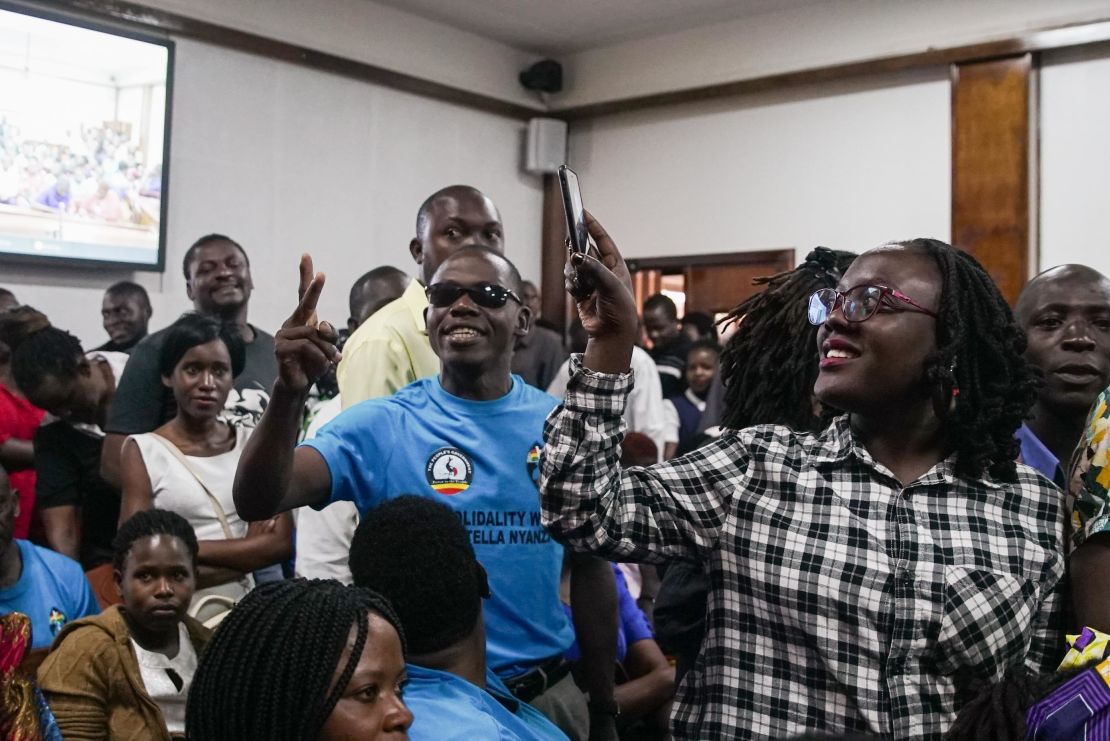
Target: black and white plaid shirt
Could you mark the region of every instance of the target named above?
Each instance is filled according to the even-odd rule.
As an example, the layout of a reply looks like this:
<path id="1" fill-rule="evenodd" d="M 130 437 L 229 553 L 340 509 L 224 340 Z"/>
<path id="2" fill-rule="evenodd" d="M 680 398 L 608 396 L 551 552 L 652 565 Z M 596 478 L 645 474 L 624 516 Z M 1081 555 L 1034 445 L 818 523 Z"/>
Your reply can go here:
<path id="1" fill-rule="evenodd" d="M 684 557 L 709 564 L 711 585 L 705 639 L 697 663 L 680 686 L 673 722 L 676 739 L 779 738 L 814 730 L 867 732 L 900 739 L 941 738 L 976 679 L 998 680 L 1007 666 L 1023 662 L 1039 671 L 1053 671 L 1063 651 L 1063 497 L 1041 474 L 1019 464 L 1017 483 L 961 479 L 947 459 L 905 488 L 854 439 L 844 416 L 816 437 L 768 425 L 732 433 L 684 457 L 644 469 L 619 467 L 622 408 L 632 377 L 584 372 L 575 356 L 565 403 L 547 419 L 542 486 L 543 522 L 558 539 L 616 560 L 654 562 Z"/>

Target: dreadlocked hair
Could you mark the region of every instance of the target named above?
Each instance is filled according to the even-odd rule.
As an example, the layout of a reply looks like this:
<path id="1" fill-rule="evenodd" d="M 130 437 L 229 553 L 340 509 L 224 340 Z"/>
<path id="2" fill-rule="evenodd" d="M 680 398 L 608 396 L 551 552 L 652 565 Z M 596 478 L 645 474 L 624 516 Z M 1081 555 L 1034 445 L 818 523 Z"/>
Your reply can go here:
<path id="1" fill-rule="evenodd" d="M 814 412 L 813 391 L 818 371 L 817 328 L 809 323 L 807 316 L 807 298 L 817 290 L 836 286 L 842 274 L 856 257 L 855 253 L 817 247 L 807 255 L 804 263 L 792 270 L 753 279 L 753 285 L 766 285 L 765 289 L 739 304 L 720 323 L 735 321 L 739 326 L 720 354 L 719 370 L 725 387 L 722 425 L 736 429 L 763 424 L 781 424 L 800 431 L 819 431 L 829 420 Z"/>
<path id="2" fill-rule="evenodd" d="M 200 660 L 189 693 L 186 712 L 187 738 L 198 741 L 240 741 L 244 739 L 266 739 L 270 741 L 313 741 L 347 687 L 368 639 L 370 611 L 382 616 L 396 630 L 405 651 L 405 640 L 399 620 L 387 600 L 371 590 L 345 586 L 336 581 L 296 579 L 262 584 L 249 593 L 224 619 Z M 339 664 L 352 627 L 356 628 L 355 640 L 345 665 Z"/>
<path id="3" fill-rule="evenodd" d="M 1027 737 L 1026 715 L 1029 709 L 1053 690 L 1072 678 L 1083 669 L 1039 675 L 1021 665 L 1009 667 L 1001 680 L 984 688 L 958 712 L 956 719 L 945 735 L 946 741 L 979 741 L 984 738 L 996 741 L 1024 741 Z"/>
<path id="4" fill-rule="evenodd" d="M 925 380 L 938 390 L 938 412 L 943 420 L 945 435 L 957 452 L 956 473 L 966 477 L 981 477 L 986 471 L 997 480 L 1012 481 L 1016 478 L 1016 461 L 1020 448 L 1014 434 L 1034 404 L 1037 393 L 1037 376 L 1023 356 L 1027 340 L 1014 320 L 1012 312 L 990 275 L 971 255 L 938 240 L 919 238 L 896 244 L 925 252 L 937 263 L 942 279 L 936 334 L 937 352 L 926 361 Z M 959 396 L 951 396 L 956 388 Z"/>

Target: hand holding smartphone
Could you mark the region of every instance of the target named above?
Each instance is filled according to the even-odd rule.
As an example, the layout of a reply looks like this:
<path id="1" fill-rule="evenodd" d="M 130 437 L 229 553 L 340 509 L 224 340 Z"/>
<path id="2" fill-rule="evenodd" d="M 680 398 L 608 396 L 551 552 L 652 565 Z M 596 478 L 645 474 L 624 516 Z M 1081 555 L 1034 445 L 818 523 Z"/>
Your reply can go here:
<path id="1" fill-rule="evenodd" d="M 567 220 L 569 246 L 572 251 L 582 253 L 588 253 L 591 248 L 590 239 L 586 223 L 582 198 L 576 173 L 564 164 L 560 166 L 558 173 L 561 189 L 562 199 Z M 584 279 L 579 279 L 576 271 L 575 281 L 582 296 L 593 291 L 594 286 Z"/>

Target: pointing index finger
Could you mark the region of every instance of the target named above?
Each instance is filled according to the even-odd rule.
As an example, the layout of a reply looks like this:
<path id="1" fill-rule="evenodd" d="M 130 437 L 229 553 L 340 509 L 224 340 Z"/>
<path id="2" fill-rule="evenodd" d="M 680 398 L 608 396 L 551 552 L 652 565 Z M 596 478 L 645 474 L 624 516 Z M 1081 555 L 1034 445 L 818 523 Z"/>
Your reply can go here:
<path id="1" fill-rule="evenodd" d="M 312 270 L 313 266 L 311 255 L 305 254 L 301 257 L 299 268 L 298 305 L 286 323 L 285 327 L 312 325 L 316 323 L 316 309 L 325 279 L 324 273 L 313 274 Z"/>
<path id="2" fill-rule="evenodd" d="M 313 271 L 313 261 L 310 254 L 305 253 L 300 257 L 299 268 L 299 277 L 298 298 L 303 299 L 314 276 Z"/>

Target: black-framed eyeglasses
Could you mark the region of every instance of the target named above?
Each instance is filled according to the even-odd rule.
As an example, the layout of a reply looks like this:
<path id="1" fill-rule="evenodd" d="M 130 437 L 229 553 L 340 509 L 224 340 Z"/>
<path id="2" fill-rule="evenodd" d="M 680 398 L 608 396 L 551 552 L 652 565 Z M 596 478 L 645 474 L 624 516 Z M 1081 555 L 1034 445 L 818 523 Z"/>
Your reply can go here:
<path id="1" fill-rule="evenodd" d="M 808 304 L 808 320 L 812 325 L 823 325 L 839 305 L 846 321 L 859 323 L 870 319 L 883 304 L 895 308 L 922 313 L 935 318 L 936 313 L 921 306 L 900 291 L 885 286 L 865 284 L 856 286 L 841 292 L 831 288 L 820 289 L 810 296 Z M 891 299 L 895 300 L 901 304 L 892 303 Z"/>
<path id="2" fill-rule="evenodd" d="M 425 292 L 430 305 L 437 308 L 444 308 L 453 305 L 463 294 L 467 294 L 477 305 L 487 308 L 502 308 L 510 298 L 522 306 L 522 301 L 512 290 L 496 284 L 485 282 L 472 286 L 463 286 L 450 282 L 443 282 L 428 285 Z"/>

